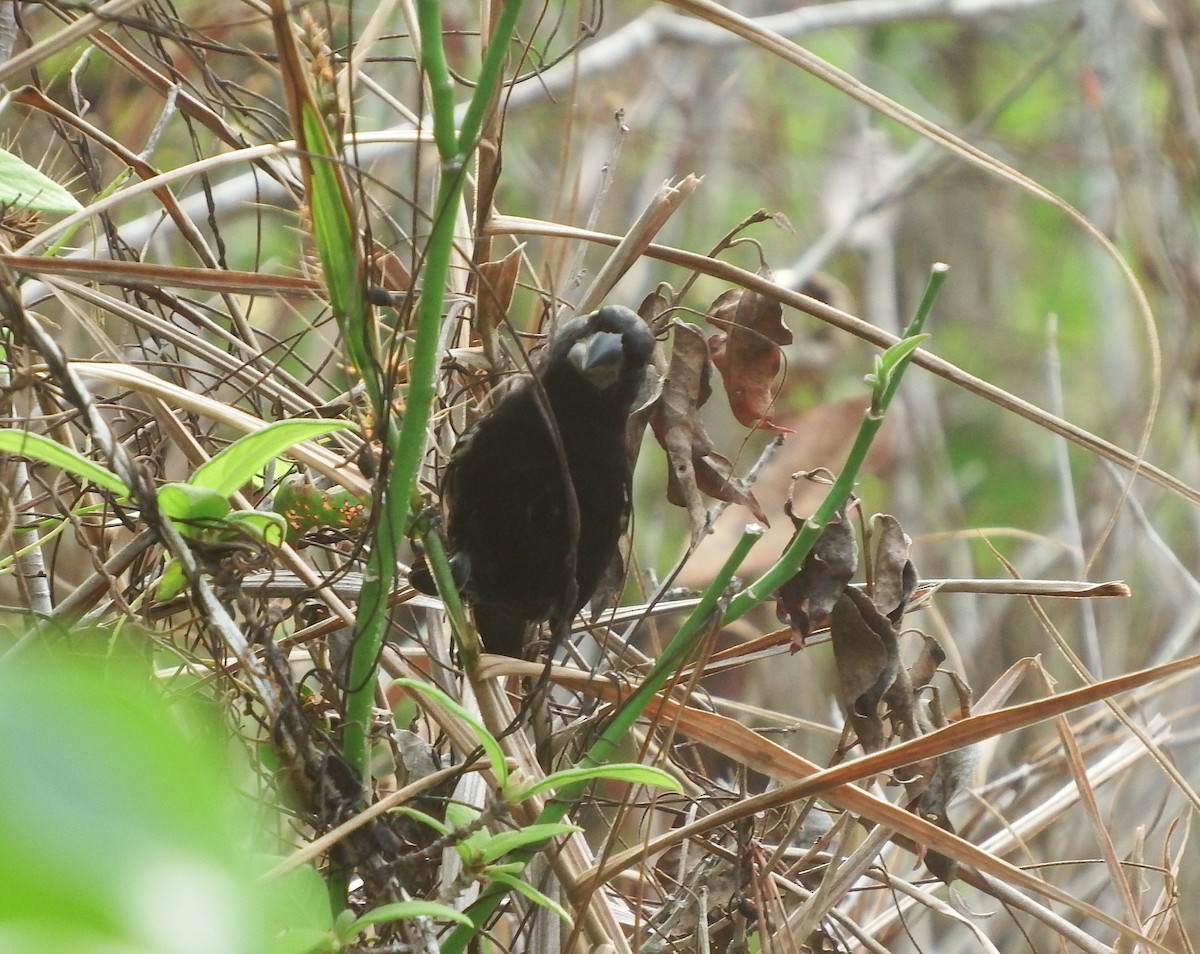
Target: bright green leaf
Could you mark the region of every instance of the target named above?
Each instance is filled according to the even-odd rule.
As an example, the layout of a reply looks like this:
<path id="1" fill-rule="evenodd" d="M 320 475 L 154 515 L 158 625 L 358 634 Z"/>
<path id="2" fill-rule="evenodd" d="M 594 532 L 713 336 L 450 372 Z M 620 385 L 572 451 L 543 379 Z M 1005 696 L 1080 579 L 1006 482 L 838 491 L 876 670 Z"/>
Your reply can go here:
<path id="1" fill-rule="evenodd" d="M 465 828 L 473 824 L 480 816 L 480 812 L 476 809 L 461 802 L 454 801 L 447 803 L 445 812 L 446 824 L 452 828 Z"/>
<path id="2" fill-rule="evenodd" d="M 312 235 L 321 263 L 330 306 L 340 331 L 350 364 L 363 378 L 370 406 L 377 409 L 386 402 L 378 372 L 376 333 L 366 305 L 365 277 L 357 228 L 344 181 L 339 153 L 321 116 L 308 101 L 301 104 L 301 120 L 310 171 L 308 203 L 312 225 Z"/>
<path id="3" fill-rule="evenodd" d="M 231 531 L 241 533 L 270 546 L 281 546 L 285 540 L 286 523 L 283 517 L 277 513 L 254 510 L 230 512 L 224 522 Z"/>
<path id="4" fill-rule="evenodd" d="M 352 910 L 346 909 L 339 913 L 334 920 L 334 932 L 336 936 L 344 942 L 349 942 L 354 935 L 357 918 L 355 914 Z"/>
<path id="5" fill-rule="evenodd" d="M 865 376 L 866 381 L 872 390 L 872 411 L 878 413 L 881 408 L 886 405 L 893 382 L 908 362 L 912 355 L 930 335 L 926 334 L 917 334 L 900 340 L 880 355 L 875 356 L 873 372 Z"/>
<path id="6" fill-rule="evenodd" d="M 225 519 L 231 510 L 227 496 L 216 491 L 183 483 L 173 482 L 164 485 L 159 489 L 157 497 L 160 510 L 163 514 L 181 525 L 181 529 L 195 531 L 202 529 L 211 529 Z"/>
<path id="7" fill-rule="evenodd" d="M 431 828 L 443 837 L 450 834 L 451 828 L 427 813 L 406 806 L 402 806 L 391 810 L 393 814 L 402 815 L 413 819 Z"/>
<path id="8" fill-rule="evenodd" d="M 505 795 L 509 801 L 515 803 L 523 801 L 534 795 L 598 778 L 605 778 L 635 784 L 653 786 L 676 792 L 682 791 L 678 781 L 668 773 L 655 767 L 632 763 L 615 763 L 587 768 L 570 768 L 559 771 L 528 787 Z"/>
<path id="9" fill-rule="evenodd" d="M 492 880 L 497 882 L 517 892 L 532 902 L 553 912 L 569 925 L 573 923 L 567 911 L 559 904 L 540 892 L 526 881 L 503 872 L 492 872 Z"/>
<path id="10" fill-rule="evenodd" d="M 0 950 L 46 954 L 130 952 L 162 954 L 294 954 L 295 949 L 274 943 L 287 928 L 328 926 L 329 905 L 298 904 L 291 891 L 299 886 L 311 898 L 313 885 L 286 878 L 270 887 L 259 882 L 261 854 L 278 822 L 255 790 L 238 790 L 233 780 L 253 780 L 253 773 L 228 742 L 229 733 L 215 706 L 206 706 L 192 689 L 174 695 L 143 660 L 124 655 L 119 645 L 109 654 L 72 654 L 44 639 L 0 666 L 0 747 L 6 767 L 0 774 Z M 105 633 L 80 633 L 80 646 L 111 646 Z"/>
<path id="11" fill-rule="evenodd" d="M 429 684 L 410 679 L 396 679 L 393 684 L 427 696 L 434 699 L 473 728 L 477 739 L 484 750 L 500 788 L 503 789 L 508 779 L 508 769 L 503 753 L 497 741 L 481 722 L 464 708 L 439 689 Z"/>
<path id="12" fill-rule="evenodd" d="M 83 206 L 63 187 L 20 158 L 0 148 L 0 204 L 34 211 L 56 213 L 72 213 L 82 210 Z"/>
<path id="13" fill-rule="evenodd" d="M 167 565 L 155 588 L 156 599 L 163 600 L 171 599 L 180 593 L 187 586 L 187 579 L 181 564 L 176 560 L 172 559 Z"/>
<path id="14" fill-rule="evenodd" d="M 582 830 L 576 826 L 564 823 L 552 823 L 548 824 L 533 824 L 520 829 L 489 835 L 477 849 L 484 863 L 490 863 L 503 857 L 510 852 L 529 845 L 535 845 L 554 837 L 573 833 Z"/>
<path id="15" fill-rule="evenodd" d="M 287 927 L 276 938 L 272 954 L 337 954 L 344 946 L 330 931 L 303 927 L 299 928 Z"/>
<path id="16" fill-rule="evenodd" d="M 905 338 L 888 348 L 882 355 L 882 364 L 886 374 L 890 374 L 930 337 L 926 332 Z"/>
<path id="17" fill-rule="evenodd" d="M 310 865 L 300 865 L 278 876 L 265 879 L 261 876 L 276 867 L 282 858 L 277 856 L 261 855 L 257 858 L 259 874 L 258 883 L 263 893 L 262 899 L 277 911 L 286 928 L 276 937 L 271 954 L 317 954 L 341 950 L 333 929 L 334 920 L 330 908 L 328 888 L 320 874 Z"/>
<path id="18" fill-rule="evenodd" d="M 228 497 L 253 478 L 269 462 L 297 443 L 318 438 L 334 431 L 347 429 L 356 426 L 348 422 L 319 419 L 296 419 L 271 423 L 254 433 L 243 436 L 196 469 L 187 483 L 193 486 L 210 489 Z"/>
<path id="19" fill-rule="evenodd" d="M 367 926 L 386 923 L 406 918 L 427 917 L 454 921 L 468 926 L 472 923 L 468 917 L 450 906 L 430 901 L 411 900 L 382 905 L 371 910 L 357 919 L 353 926 L 354 933 L 359 933 Z"/>
<path id="20" fill-rule="evenodd" d="M 130 497 L 129 489 L 116 475 L 73 450 L 39 434 L 20 430 L 0 430 L 0 451 L 35 459 L 59 468 L 124 498 Z"/>
<path id="21" fill-rule="evenodd" d="M 493 836 L 485 828 L 468 832 L 453 846 L 466 866 L 477 868 L 481 867 L 486 863 L 485 852 L 487 843 Z M 446 808 L 446 823 L 448 827 L 446 834 L 450 834 L 453 829 L 468 829 L 480 818 L 480 812 L 473 807 L 457 802 L 450 802 Z"/>

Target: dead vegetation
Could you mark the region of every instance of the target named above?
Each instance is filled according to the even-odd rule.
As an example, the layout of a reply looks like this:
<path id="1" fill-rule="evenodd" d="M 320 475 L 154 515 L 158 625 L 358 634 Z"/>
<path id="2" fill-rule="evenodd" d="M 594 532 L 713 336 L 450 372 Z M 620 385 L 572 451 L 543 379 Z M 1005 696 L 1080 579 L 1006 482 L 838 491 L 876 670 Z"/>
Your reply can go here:
<path id="1" fill-rule="evenodd" d="M 6 147 L 72 190 L 84 209 L 69 216 L 3 210 L 4 411 L 9 429 L 38 433 L 107 467 L 127 496 L 26 450 L 4 463 L 7 598 L 37 639 L 67 640 L 86 624 L 131 637 L 167 684 L 214 692 L 259 769 L 257 796 L 287 805 L 281 871 L 312 864 L 328 879 L 335 902 L 359 914 L 419 897 L 464 909 L 495 893 L 483 928 L 498 951 L 1192 951 L 1200 922 L 1184 900 L 1200 886 L 1194 835 L 1197 584 L 1195 410 L 1200 253 L 1196 232 L 1200 18 L 1190 3 L 844 2 L 734 12 L 714 4 L 528 6 L 520 12 L 494 96 L 471 100 L 503 4 L 359 4 L 285 9 L 283 3 L 107 3 L 94 10 L 56 2 L 15 4 L 17 41 L 3 66 Z M 394 435 L 417 416 L 431 272 L 443 258 L 428 420 L 412 462 L 421 503 L 431 504 L 456 436 L 538 359 L 542 336 L 555 321 L 617 300 L 637 309 L 660 339 L 650 386 L 629 427 L 640 437 L 631 546 L 549 675 L 542 707 L 521 708 L 543 664 L 482 655 L 461 643 L 462 616 L 405 585 L 411 543 L 437 526 L 386 481 L 409 447 Z M 861 379 L 907 324 L 935 261 L 951 265 L 922 345 L 856 479 L 856 492 L 783 585 L 756 590 L 842 470 L 871 395 Z M 610 754 L 669 772 L 678 792 L 629 776 L 571 781 L 563 831 L 509 885 L 499 865 L 531 846 L 494 840 L 545 819 L 544 775 L 579 764 L 687 619 L 698 624 L 681 664 Z M 299 418 L 350 422 L 349 428 L 299 442 L 229 490 L 224 510 L 172 510 L 163 486 L 192 485 L 207 460 L 270 422 Z M 350 950 L 463 950 L 465 935 L 437 919 L 389 918 L 345 941 Z M 440 23 L 450 85 L 428 84 L 415 34 Z M 445 123 L 472 120 L 480 133 L 457 163 L 447 161 Z M 769 527 L 725 587 L 720 574 L 751 521 Z M 365 694 L 367 787 L 358 773 L 352 696 Z M 386 640 L 364 662 L 359 641 L 370 611 L 386 623 Z M 229 517 L 250 510 L 283 515 L 279 537 Z M 377 592 L 379 554 L 399 565 L 396 583 Z M 458 704 L 413 689 L 429 682 Z M 338 246 L 338 209 L 352 227 Z"/>

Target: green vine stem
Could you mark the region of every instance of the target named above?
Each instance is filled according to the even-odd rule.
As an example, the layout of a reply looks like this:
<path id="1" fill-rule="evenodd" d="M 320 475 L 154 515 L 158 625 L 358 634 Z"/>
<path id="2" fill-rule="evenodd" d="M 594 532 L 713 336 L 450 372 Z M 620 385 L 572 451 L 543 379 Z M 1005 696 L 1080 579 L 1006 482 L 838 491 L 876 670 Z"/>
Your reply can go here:
<path id="1" fill-rule="evenodd" d="M 725 615 L 725 623 L 733 622 L 772 594 L 785 582 L 798 572 L 804 560 L 826 526 L 850 496 L 868 452 L 914 352 L 927 337 L 922 330 L 946 276 L 949 267 L 938 262 L 933 267 L 922 299 L 901 340 L 876 357 L 874 370 L 866 379 L 872 386 L 871 404 L 865 412 L 848 458 L 821 504 L 811 517 L 807 518 L 780 557 L 764 574 L 731 600 Z"/>
<path id="2" fill-rule="evenodd" d="M 440 0 L 417 0 L 418 20 L 421 32 L 421 61 L 430 85 L 434 132 L 441 165 L 430 238 L 426 247 L 422 289 L 417 309 L 403 416 L 398 428 L 388 413 L 380 414 L 387 424 L 383 439 L 391 468 L 379 509 L 377 534 L 367 563 L 349 671 L 343 744 L 346 759 L 369 791 L 369 738 L 378 660 L 387 628 L 387 596 L 394 582 L 396 554 L 414 504 L 414 490 L 425 447 L 426 433 L 436 389 L 439 332 L 454 242 L 454 212 L 461 200 L 467 160 L 474 150 L 483 113 L 502 77 L 506 51 L 514 33 L 522 0 L 504 0 L 460 131 L 455 133 L 453 87 L 443 48 Z"/>

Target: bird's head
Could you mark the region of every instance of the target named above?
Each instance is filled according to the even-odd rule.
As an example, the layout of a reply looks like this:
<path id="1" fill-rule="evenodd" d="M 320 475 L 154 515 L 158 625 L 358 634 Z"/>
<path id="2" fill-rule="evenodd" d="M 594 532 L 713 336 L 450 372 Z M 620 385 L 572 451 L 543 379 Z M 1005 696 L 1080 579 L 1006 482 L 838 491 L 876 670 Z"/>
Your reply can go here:
<path id="1" fill-rule="evenodd" d="M 632 311 L 622 306 L 610 305 L 601 308 L 592 314 L 575 318 L 564 324 L 552 342 L 548 366 L 564 369 L 568 366 L 584 381 L 600 393 L 629 392 L 630 401 L 640 386 L 644 372 L 653 352 L 654 338 L 646 323 Z"/>

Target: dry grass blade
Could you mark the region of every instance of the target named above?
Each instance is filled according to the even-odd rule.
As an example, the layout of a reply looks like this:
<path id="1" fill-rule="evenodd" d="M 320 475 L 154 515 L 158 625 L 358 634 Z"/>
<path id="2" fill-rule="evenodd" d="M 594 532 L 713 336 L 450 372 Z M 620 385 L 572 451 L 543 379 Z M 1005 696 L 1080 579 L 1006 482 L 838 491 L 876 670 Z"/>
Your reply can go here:
<path id="1" fill-rule="evenodd" d="M 586 314 L 600 306 L 616 284 L 632 265 L 641 258 L 657 234 L 682 204 L 700 186 L 701 180 L 692 174 L 675 184 L 667 183 L 662 186 L 621 240 L 581 297 L 576 307 L 579 314 Z"/>
<path id="2" fill-rule="evenodd" d="M 214 291 L 229 294 L 254 294 L 309 298 L 319 296 L 321 289 L 320 283 L 311 279 L 226 269 L 163 265 L 153 263 L 87 259 L 49 258 L 38 256 L 0 254 L 0 261 L 17 273 L 33 276 L 50 275 L 125 287 L 180 288 Z"/>
<path id="3" fill-rule="evenodd" d="M 592 876 L 601 883 L 640 858 L 729 822 L 815 794 L 896 831 L 912 841 L 1003 881 L 1077 907 L 1081 902 L 947 832 L 854 786 L 853 782 L 1030 725 L 1119 693 L 1200 667 L 1200 655 L 1180 661 L 1048 698 L 969 718 L 948 727 L 871 756 L 865 756 L 824 771 L 726 718 L 692 710 L 682 714 L 673 700 L 660 700 L 654 714 L 662 718 L 679 720 L 680 731 L 775 779 L 799 778 L 769 792 L 741 802 L 608 859 Z M 1132 929 L 1094 908 L 1088 912 L 1116 930 L 1129 934 Z M 597 681 L 603 695 L 618 692 L 608 685 Z"/>
<path id="4" fill-rule="evenodd" d="M 1170 664 L 1041 700 L 975 716 L 902 745 L 824 770 L 730 719 L 660 698 L 652 715 L 678 724 L 680 733 L 724 753 L 749 768 L 785 784 L 772 791 L 718 811 L 639 846 L 611 856 L 602 867 L 588 873 L 589 883 L 602 883 L 645 856 L 748 815 L 814 795 L 903 835 L 910 845 L 923 845 L 1011 885 L 1044 895 L 1082 911 L 1137 940 L 1145 940 L 1135 929 L 1001 860 L 991 849 L 975 846 L 855 786 L 852 782 L 995 737 L 1128 690 L 1200 668 L 1200 655 Z M 556 682 L 617 702 L 626 692 L 603 678 L 555 667 Z M 1136 746 L 1126 746 L 1125 755 L 1106 763 L 1105 773 L 1112 773 L 1145 751 Z M 503 672 L 535 674 L 539 666 L 509 660 Z M 485 670 L 481 675 L 498 675 L 501 670 Z"/>
<path id="5" fill-rule="evenodd" d="M 67 26 L 50 37 L 32 45 L 0 66 L 0 84 L 7 84 L 12 77 L 17 76 L 76 43 L 81 39 L 95 34 L 112 20 L 131 8 L 136 7 L 142 0 L 108 0 L 94 9 L 80 16 Z"/>

